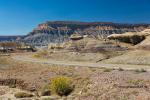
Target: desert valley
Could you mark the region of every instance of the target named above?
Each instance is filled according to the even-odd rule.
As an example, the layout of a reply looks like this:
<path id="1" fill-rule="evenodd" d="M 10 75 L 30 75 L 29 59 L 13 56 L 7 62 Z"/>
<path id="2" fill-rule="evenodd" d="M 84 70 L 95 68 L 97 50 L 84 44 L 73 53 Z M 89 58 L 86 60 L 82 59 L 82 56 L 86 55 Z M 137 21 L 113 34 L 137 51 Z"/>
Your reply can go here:
<path id="1" fill-rule="evenodd" d="M 38 27 L 28 34 L 23 36 L 4 36 L 0 37 L 0 100 L 149 100 L 150 98 L 150 55 L 150 24 L 122 24 L 107 22 L 82 22 L 60 21 L 49 21 L 38 25 Z"/>

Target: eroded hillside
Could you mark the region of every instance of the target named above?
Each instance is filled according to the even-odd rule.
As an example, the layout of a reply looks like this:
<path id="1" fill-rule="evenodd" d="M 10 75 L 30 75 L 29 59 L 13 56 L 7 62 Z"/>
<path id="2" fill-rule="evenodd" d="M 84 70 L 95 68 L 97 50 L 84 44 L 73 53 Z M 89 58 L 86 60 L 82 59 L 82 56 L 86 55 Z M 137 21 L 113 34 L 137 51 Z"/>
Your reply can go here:
<path id="1" fill-rule="evenodd" d="M 23 39 L 24 42 L 36 45 L 46 45 L 49 43 L 56 43 L 61 42 L 68 41 L 71 34 L 76 33 L 78 33 L 82 35 L 88 35 L 93 38 L 99 39 L 100 38 L 104 38 L 109 35 L 114 33 L 119 34 L 126 32 L 135 32 L 140 31 L 148 27 L 148 25 L 146 24 L 121 24 L 106 22 L 78 22 L 60 21 L 55 21 L 53 22 L 48 22 L 40 24 L 39 24 L 37 28 L 36 28 L 26 36 Z"/>

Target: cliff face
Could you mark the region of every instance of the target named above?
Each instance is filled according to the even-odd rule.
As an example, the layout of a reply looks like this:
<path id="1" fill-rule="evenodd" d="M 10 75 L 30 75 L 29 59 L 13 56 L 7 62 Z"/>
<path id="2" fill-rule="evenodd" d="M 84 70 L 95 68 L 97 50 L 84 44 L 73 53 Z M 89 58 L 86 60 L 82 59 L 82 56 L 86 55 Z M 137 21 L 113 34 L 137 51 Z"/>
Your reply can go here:
<path id="1" fill-rule="evenodd" d="M 76 32 L 82 35 L 87 35 L 94 38 L 103 38 L 111 34 L 115 34 L 113 33 L 120 34 L 126 32 L 142 31 L 143 30 L 149 26 L 146 24 L 122 24 L 107 22 L 78 22 L 60 21 L 55 21 L 53 22 L 48 22 L 37 25 L 39 26 L 36 28 L 26 36 L 23 39 L 24 42 L 34 45 L 46 45 L 49 43 L 56 43 L 66 41 L 69 39 L 70 35 Z"/>

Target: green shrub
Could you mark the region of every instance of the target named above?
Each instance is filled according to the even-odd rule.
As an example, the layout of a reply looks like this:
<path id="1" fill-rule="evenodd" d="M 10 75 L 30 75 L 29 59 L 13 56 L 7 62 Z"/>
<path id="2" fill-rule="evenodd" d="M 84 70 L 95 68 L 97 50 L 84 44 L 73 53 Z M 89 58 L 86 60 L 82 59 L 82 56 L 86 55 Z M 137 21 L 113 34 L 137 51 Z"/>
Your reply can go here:
<path id="1" fill-rule="evenodd" d="M 70 94 L 73 90 L 73 88 L 71 80 L 67 77 L 59 76 L 61 77 L 57 77 L 53 79 L 51 83 L 51 87 L 52 91 L 61 96 L 65 96 L 64 95 L 66 96 Z"/>
<path id="2" fill-rule="evenodd" d="M 33 95 L 29 93 L 23 92 L 19 92 L 15 94 L 15 97 L 18 98 L 24 98 L 29 97 L 33 97 Z"/>

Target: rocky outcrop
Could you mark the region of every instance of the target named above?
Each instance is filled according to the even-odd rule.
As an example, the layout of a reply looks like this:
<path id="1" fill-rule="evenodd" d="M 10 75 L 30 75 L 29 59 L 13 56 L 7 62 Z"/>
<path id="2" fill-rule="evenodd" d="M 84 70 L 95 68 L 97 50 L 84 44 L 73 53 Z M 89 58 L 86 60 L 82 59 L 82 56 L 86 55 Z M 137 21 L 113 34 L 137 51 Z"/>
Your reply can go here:
<path id="1" fill-rule="evenodd" d="M 112 34 L 106 37 L 111 40 L 117 40 L 122 42 L 131 43 L 135 45 L 138 44 L 137 46 L 138 46 L 146 48 L 150 48 L 150 42 L 149 44 L 150 36 L 150 28 L 148 28 L 140 32 L 128 32 L 121 34 Z"/>
<path id="2" fill-rule="evenodd" d="M 55 21 L 53 22 L 49 22 L 43 23 L 38 25 L 38 27 L 34 29 L 34 30 L 24 37 L 22 38 L 22 42 L 23 41 L 30 44 L 35 45 L 46 45 L 50 43 L 58 43 L 66 41 L 68 41 L 70 36 L 74 33 L 77 33 L 83 35 L 87 35 L 89 36 L 97 39 L 104 38 L 111 34 L 120 34 L 126 32 L 136 32 L 141 31 L 148 27 L 148 24 L 122 24 L 107 22 L 79 22 L 61 21 Z"/>

